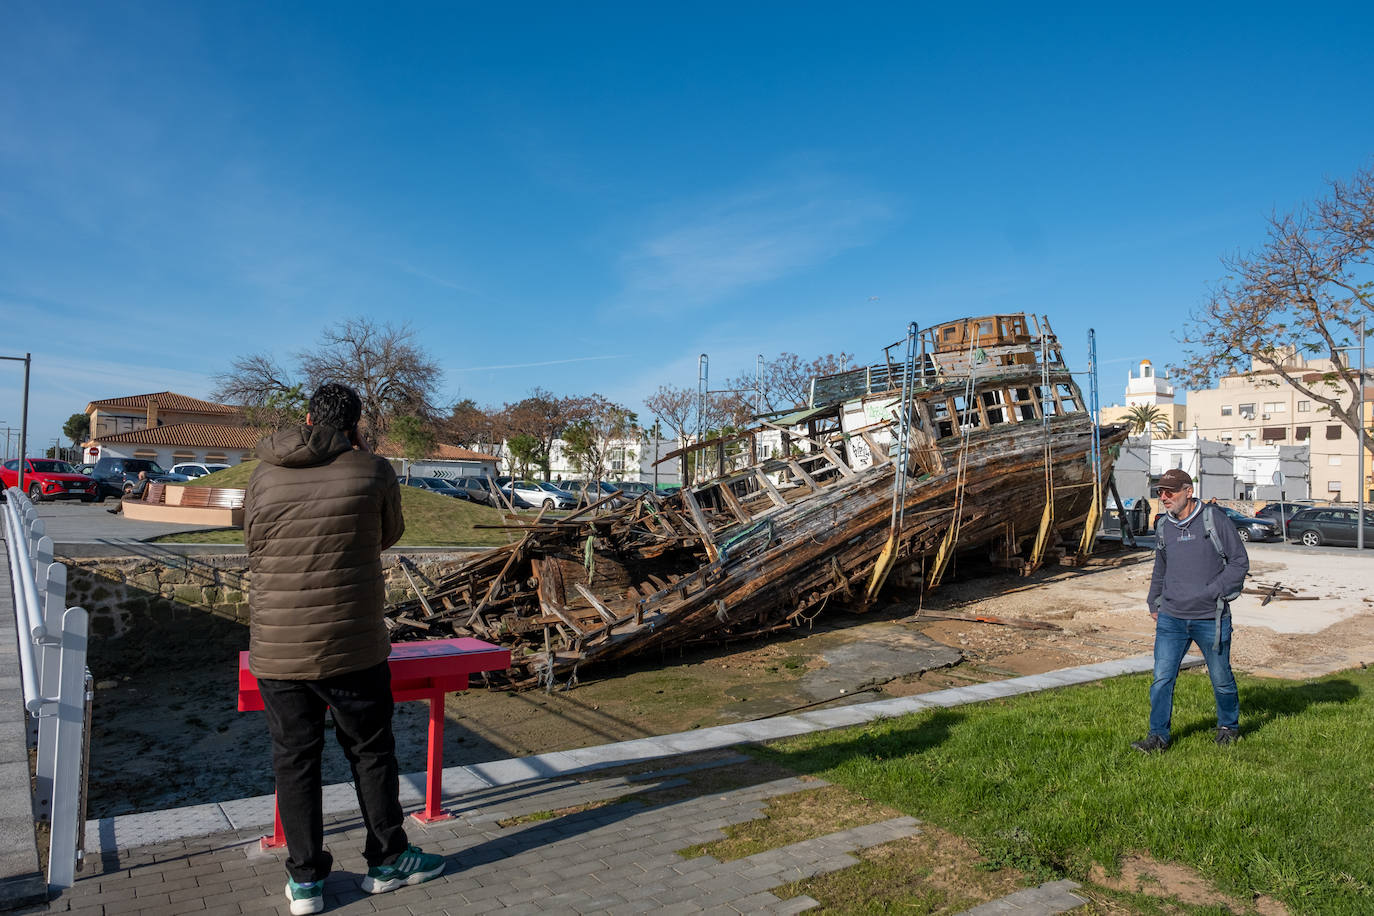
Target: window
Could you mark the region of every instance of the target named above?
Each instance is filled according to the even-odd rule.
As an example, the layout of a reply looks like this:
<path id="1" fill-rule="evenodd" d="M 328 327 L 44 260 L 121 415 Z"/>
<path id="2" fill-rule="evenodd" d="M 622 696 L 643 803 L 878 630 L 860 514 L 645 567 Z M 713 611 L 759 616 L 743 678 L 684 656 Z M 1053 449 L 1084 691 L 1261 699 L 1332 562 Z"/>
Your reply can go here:
<path id="1" fill-rule="evenodd" d="M 1239 405 L 1239 411 L 1240 415 L 1249 419 L 1253 419 L 1255 412 L 1255 403 L 1243 403 Z"/>
<path id="2" fill-rule="evenodd" d="M 1328 458 L 1328 466 L 1340 466 L 1342 463 L 1341 456 L 1337 455 L 1330 455 Z"/>
<path id="3" fill-rule="evenodd" d="M 1302 442 L 1310 439 L 1311 431 L 1310 426 L 1298 426 L 1295 430 L 1295 441 Z"/>
<path id="4" fill-rule="evenodd" d="M 1012 394 L 1015 412 L 1021 421 L 1035 420 L 1037 416 L 1036 407 L 1036 399 L 1031 389 L 1025 387 L 1013 389 Z"/>
<path id="5" fill-rule="evenodd" d="M 987 320 L 978 323 L 977 332 L 980 337 L 989 337 L 994 335 L 995 331 L 995 323 L 991 320 Z"/>
<path id="6" fill-rule="evenodd" d="M 1221 405 L 1221 416 L 1233 416 L 1233 405 Z"/>
<path id="7" fill-rule="evenodd" d="M 1326 428 L 1326 440 L 1338 440 L 1342 438 L 1342 426 L 1338 425 L 1328 425 Z"/>
<path id="8" fill-rule="evenodd" d="M 1299 400 L 1296 405 L 1297 412 L 1310 412 L 1310 401 L 1306 400 Z"/>
<path id="9" fill-rule="evenodd" d="M 1070 413 L 1079 410 L 1072 388 L 1067 385 L 1059 384 L 1057 388 L 1058 395 L 1062 409 L 1064 413 Z"/>
<path id="10" fill-rule="evenodd" d="M 1333 493 L 1339 494 L 1341 491 L 1341 483 L 1338 481 L 1329 481 L 1327 485 L 1327 491 Z"/>
<path id="11" fill-rule="evenodd" d="M 1005 422 L 1006 414 L 1004 409 L 1005 399 L 1003 392 L 999 390 L 982 392 L 981 397 L 983 405 L 989 424 L 999 424 Z"/>
<path id="12" fill-rule="evenodd" d="M 623 472 L 625 468 L 626 451 L 623 447 L 610 449 L 609 456 L 610 470 L 614 472 Z"/>
<path id="13" fill-rule="evenodd" d="M 1184 431 L 1184 419 L 1180 419 L 1176 421 L 1175 428 L 1175 432 L 1181 435 Z"/>
<path id="14" fill-rule="evenodd" d="M 1229 432 L 1223 432 L 1220 436 L 1220 441 L 1225 442 L 1232 442 L 1232 434 Z"/>
<path id="15" fill-rule="evenodd" d="M 972 429 L 981 426 L 981 417 L 977 409 L 976 402 L 967 403 L 962 395 L 956 395 L 954 399 L 954 408 L 959 420 L 961 429 Z"/>
<path id="16" fill-rule="evenodd" d="M 1262 440 L 1266 442 L 1273 441 L 1280 441 L 1286 439 L 1286 428 L 1282 427 L 1265 427 L 1262 431 Z"/>
<path id="17" fill-rule="evenodd" d="M 1286 412 L 1286 402 L 1265 402 L 1264 404 L 1263 411 L 1270 414 Z"/>
<path id="18" fill-rule="evenodd" d="M 944 399 L 930 401 L 932 418 L 937 437 L 946 437 L 953 434 L 953 424 L 950 417 L 949 402 Z"/>

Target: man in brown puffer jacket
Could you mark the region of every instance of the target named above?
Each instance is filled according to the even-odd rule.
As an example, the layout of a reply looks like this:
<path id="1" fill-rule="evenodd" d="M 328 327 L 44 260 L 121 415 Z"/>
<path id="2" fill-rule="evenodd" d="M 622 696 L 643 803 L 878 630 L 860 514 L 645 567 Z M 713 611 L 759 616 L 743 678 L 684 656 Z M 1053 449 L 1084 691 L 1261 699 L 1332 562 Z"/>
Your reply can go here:
<path id="1" fill-rule="evenodd" d="M 392 723 L 388 635 L 383 616 L 385 592 L 380 554 L 404 533 L 399 486 L 391 465 L 365 448 L 357 430 L 362 406 L 354 390 L 331 382 L 312 395 L 305 425 L 282 429 L 261 440 L 256 451 L 261 463 L 253 472 L 245 497 L 244 536 L 250 559 L 250 669 L 258 680 L 272 741 L 278 806 L 288 847 L 286 895 L 292 914 L 318 913 L 324 908 L 322 881 L 331 871 L 332 855 L 324 848 L 321 773 L 326 708 L 331 709 L 338 741 L 350 763 L 366 831 L 364 853 L 369 869 L 361 887 L 372 894 L 431 879 L 444 871 L 444 859 L 409 845 L 403 825 Z"/>

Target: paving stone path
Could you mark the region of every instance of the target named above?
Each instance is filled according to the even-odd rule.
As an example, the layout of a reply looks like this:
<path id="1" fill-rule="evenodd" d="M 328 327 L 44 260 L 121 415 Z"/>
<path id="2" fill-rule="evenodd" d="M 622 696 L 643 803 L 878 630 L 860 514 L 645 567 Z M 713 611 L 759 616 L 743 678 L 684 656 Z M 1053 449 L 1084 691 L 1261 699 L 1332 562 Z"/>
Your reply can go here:
<path id="1" fill-rule="evenodd" d="M 327 842 L 336 857 L 336 870 L 325 883 L 326 913 L 467 914 L 798 913 L 818 905 L 809 897 L 780 898 L 771 891 L 799 879 L 857 865 L 856 851 L 920 833 L 919 821 L 905 816 L 840 831 L 724 863 L 706 855 L 686 859 L 679 850 L 724 838 L 724 828 L 763 817 L 768 799 L 827 785 L 820 780 L 785 777 L 718 791 L 689 786 L 689 775 L 703 770 L 728 769 L 750 759 L 738 754 L 680 766 L 581 781 L 569 778 L 536 779 L 475 792 L 454 799 L 452 819 L 425 826 L 409 821 L 412 842 L 448 857 L 448 872 L 432 882 L 373 897 L 358 889 L 363 831 L 357 815 L 335 817 L 326 822 Z M 37 912 L 96 914 L 188 914 L 288 913 L 283 893 L 285 851 L 260 849 L 260 831 L 248 829 L 94 854 L 76 886 Z M 1069 893 L 1071 881 L 1023 891 L 970 912 L 979 913 L 1053 914 L 1085 902 Z"/>

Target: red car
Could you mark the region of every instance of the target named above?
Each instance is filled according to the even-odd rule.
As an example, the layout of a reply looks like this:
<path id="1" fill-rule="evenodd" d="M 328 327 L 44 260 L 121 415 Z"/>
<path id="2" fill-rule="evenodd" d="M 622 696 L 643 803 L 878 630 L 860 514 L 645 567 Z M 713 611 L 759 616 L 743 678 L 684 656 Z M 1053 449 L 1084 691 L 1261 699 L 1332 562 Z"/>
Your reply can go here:
<path id="1" fill-rule="evenodd" d="M 26 460 L 24 475 L 24 488 L 29 498 L 36 502 L 45 499 L 68 499 L 79 498 L 88 503 L 97 499 L 98 487 L 93 479 L 78 472 L 65 461 L 41 458 L 31 458 Z M 12 459 L 0 465 L 0 486 L 6 488 L 18 486 L 19 459 Z"/>

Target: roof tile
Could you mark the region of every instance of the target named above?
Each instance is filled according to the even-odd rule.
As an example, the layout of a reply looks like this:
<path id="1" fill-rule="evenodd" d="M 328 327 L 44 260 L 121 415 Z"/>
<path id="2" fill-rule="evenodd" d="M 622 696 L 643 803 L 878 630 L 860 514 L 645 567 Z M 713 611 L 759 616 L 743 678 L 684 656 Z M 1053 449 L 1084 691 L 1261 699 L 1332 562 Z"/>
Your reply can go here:
<path id="1" fill-rule="evenodd" d="M 97 437 L 93 441 L 104 443 L 117 443 L 215 448 L 254 449 L 262 437 L 261 431 L 252 427 L 187 423 L 166 425 Z"/>

